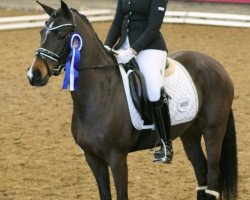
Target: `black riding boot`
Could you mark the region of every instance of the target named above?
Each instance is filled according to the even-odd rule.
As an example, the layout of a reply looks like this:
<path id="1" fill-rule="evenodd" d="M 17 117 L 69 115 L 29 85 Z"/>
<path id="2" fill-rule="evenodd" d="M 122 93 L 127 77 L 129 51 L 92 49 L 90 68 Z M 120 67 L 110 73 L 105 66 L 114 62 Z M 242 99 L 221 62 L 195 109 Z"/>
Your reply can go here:
<path id="1" fill-rule="evenodd" d="M 155 102 L 150 102 L 152 103 L 153 117 L 158 139 L 157 140 L 154 151 L 154 157 L 153 162 L 167 163 L 171 163 L 173 156 L 172 142 L 170 136 L 170 130 L 171 124 L 169 111 L 168 104 L 168 100 L 167 95 L 163 91 L 160 100 Z M 156 150 L 156 147 L 160 145 L 162 147 L 158 150 Z"/>

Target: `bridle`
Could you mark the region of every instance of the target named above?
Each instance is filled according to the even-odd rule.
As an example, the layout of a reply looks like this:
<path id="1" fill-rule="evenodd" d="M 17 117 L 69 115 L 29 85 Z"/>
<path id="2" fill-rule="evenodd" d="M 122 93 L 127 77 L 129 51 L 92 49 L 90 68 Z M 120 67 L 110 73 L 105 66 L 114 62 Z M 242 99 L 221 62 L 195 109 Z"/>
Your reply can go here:
<path id="1" fill-rule="evenodd" d="M 64 52 L 67 48 L 70 42 L 66 42 L 59 55 L 47 49 L 43 48 L 38 48 L 36 52 L 36 56 L 41 58 L 46 67 L 47 73 L 49 77 L 53 75 L 56 76 L 60 75 L 62 70 L 64 69 L 66 64 L 62 62 L 64 62 L 63 56 L 62 56 Z M 50 28 L 45 25 L 45 29 L 49 31 L 53 31 L 63 27 L 72 27 L 72 28 L 67 38 L 67 41 L 70 37 L 72 33 L 73 33 L 76 26 L 75 19 L 75 17 L 72 10 L 70 10 L 73 21 L 72 23 L 68 23 L 56 26 L 57 27 L 52 27 Z M 79 68 L 79 72 L 81 70 L 89 69 L 93 69 L 100 68 L 98 69 L 109 68 L 114 68 L 120 65 L 116 64 L 106 64 L 108 65 L 97 66 L 93 66 L 89 67 Z M 49 67 L 49 63 L 48 65 L 47 59 L 49 59 L 56 62 L 58 64 L 57 68 L 51 69 Z M 114 51 L 113 53 L 116 54 L 118 54 Z"/>
<path id="2" fill-rule="evenodd" d="M 59 55 L 47 49 L 43 48 L 38 48 L 36 52 L 36 56 L 41 58 L 45 65 L 47 70 L 47 73 L 49 77 L 53 75 L 57 76 L 61 74 L 61 72 L 65 67 L 65 63 L 63 63 L 65 59 L 63 59 L 63 54 L 64 52 L 67 48 L 69 43 L 68 42 L 66 42 Z M 67 41 L 70 37 L 72 33 L 73 33 L 76 26 L 75 20 L 72 10 L 71 13 L 73 21 L 72 23 L 67 23 L 53 27 L 50 28 L 46 26 L 46 23 L 45 26 L 44 26 L 47 31 L 53 31 L 59 29 L 63 27 L 72 27 L 72 28 L 69 34 L 68 33 Z M 47 59 L 49 59 L 56 62 L 58 64 L 57 68 L 51 69 L 49 67 L 49 63 L 48 65 Z"/>

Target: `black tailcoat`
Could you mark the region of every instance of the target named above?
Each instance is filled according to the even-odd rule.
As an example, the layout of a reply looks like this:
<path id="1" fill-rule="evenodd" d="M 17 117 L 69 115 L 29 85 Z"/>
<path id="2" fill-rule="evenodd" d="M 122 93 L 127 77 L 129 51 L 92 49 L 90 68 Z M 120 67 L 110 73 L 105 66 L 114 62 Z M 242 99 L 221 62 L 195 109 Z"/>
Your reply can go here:
<path id="1" fill-rule="evenodd" d="M 105 44 L 116 49 L 120 48 L 125 41 L 126 37 L 129 36 L 130 46 L 134 49 L 139 53 L 141 50 L 148 49 L 154 49 L 163 50 L 167 51 L 167 47 L 160 30 L 164 17 L 168 1 L 169 0 L 118 0 L 116 12 L 114 20 L 109 31 L 106 39 Z"/>

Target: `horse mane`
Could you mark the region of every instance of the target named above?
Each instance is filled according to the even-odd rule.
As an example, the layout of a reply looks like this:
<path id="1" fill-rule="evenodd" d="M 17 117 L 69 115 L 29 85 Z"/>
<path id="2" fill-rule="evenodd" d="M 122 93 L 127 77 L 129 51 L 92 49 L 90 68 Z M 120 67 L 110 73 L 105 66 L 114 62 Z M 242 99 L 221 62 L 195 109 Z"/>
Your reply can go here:
<path id="1" fill-rule="evenodd" d="M 116 63 L 117 61 L 114 54 L 112 53 L 114 52 L 109 51 L 105 48 L 104 47 L 103 42 L 99 39 L 98 35 L 95 31 L 92 25 L 88 19 L 85 15 L 78 12 L 79 11 L 73 8 L 70 8 L 70 10 L 80 16 L 83 21 L 89 26 L 92 33 L 95 37 L 98 43 L 101 47 L 103 49 L 104 49 L 107 54 L 110 55 L 114 62 Z"/>
<path id="2" fill-rule="evenodd" d="M 93 26 L 92 25 L 86 16 L 78 12 L 79 11 L 73 8 L 69 9 L 81 17 L 82 20 L 89 26 L 91 31 L 94 35 L 101 47 L 105 49 L 103 46 L 103 44 L 101 40 L 99 38 L 97 34 L 94 30 Z"/>

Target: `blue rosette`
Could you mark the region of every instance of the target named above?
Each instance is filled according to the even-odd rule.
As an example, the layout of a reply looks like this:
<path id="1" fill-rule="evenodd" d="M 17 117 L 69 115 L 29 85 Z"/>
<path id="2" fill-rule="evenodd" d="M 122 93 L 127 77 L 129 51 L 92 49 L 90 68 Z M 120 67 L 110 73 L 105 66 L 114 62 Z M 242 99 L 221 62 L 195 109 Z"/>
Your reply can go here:
<path id="1" fill-rule="evenodd" d="M 75 91 L 78 89 L 79 71 L 78 73 L 80 62 L 80 58 L 81 56 L 80 51 L 83 45 L 83 41 L 80 35 L 76 33 L 72 33 L 71 37 L 70 38 L 70 52 L 66 62 L 65 70 L 65 74 L 63 84 L 62 89 L 73 91 Z"/>

